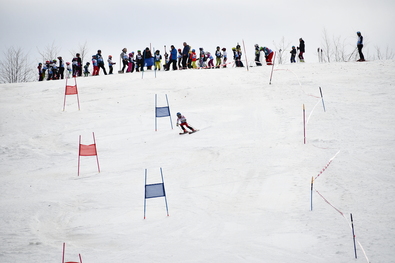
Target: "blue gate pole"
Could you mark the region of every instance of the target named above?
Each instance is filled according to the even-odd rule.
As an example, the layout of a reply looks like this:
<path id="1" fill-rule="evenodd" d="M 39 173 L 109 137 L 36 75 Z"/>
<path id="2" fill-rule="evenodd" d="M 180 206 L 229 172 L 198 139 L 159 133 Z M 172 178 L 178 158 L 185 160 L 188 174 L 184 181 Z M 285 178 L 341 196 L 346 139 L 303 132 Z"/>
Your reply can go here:
<path id="1" fill-rule="evenodd" d="M 144 219 L 146 219 L 146 190 L 147 174 L 147 169 L 145 169 L 145 178 L 144 193 Z"/>
<path id="2" fill-rule="evenodd" d="M 155 131 L 157 131 L 157 94 L 155 94 Z"/>
<path id="3" fill-rule="evenodd" d="M 162 168 L 160 168 L 161 175 L 162 179 L 163 188 L 165 201 L 166 206 L 167 216 L 169 216 L 168 207 L 166 194 L 164 184 L 164 182 Z"/>
<path id="4" fill-rule="evenodd" d="M 169 106 L 167 94 L 166 93 L 166 98 L 167 104 L 169 111 L 169 115 L 171 124 L 171 128 L 173 129 L 172 120 L 170 111 L 170 107 Z"/>

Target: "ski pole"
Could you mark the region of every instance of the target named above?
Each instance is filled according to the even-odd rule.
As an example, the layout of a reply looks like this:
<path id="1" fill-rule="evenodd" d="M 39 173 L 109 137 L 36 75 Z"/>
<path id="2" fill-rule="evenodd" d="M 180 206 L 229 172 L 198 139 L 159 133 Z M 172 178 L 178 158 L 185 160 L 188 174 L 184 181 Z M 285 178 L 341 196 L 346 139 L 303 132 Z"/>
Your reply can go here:
<path id="1" fill-rule="evenodd" d="M 357 49 L 356 47 L 353 52 L 351 54 L 348 60 L 349 61 L 354 53 Z"/>
<path id="2" fill-rule="evenodd" d="M 276 52 L 274 52 L 274 55 L 272 67 L 270 78 L 269 85 L 271 85 L 271 83 L 273 72 L 275 61 L 276 56 Z"/>
<path id="3" fill-rule="evenodd" d="M 246 60 L 246 66 L 248 72 L 249 70 L 248 63 L 246 51 L 245 47 L 244 40 L 242 40 L 243 44 L 244 53 Z"/>

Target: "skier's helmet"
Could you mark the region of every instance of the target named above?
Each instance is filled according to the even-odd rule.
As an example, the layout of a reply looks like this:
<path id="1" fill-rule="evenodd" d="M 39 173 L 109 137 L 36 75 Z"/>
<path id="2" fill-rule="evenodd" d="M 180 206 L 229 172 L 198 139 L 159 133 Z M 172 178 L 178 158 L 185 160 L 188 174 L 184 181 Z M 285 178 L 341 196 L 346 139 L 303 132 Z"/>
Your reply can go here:
<path id="1" fill-rule="evenodd" d="M 181 116 L 181 113 L 179 112 L 177 112 L 177 116 Z"/>

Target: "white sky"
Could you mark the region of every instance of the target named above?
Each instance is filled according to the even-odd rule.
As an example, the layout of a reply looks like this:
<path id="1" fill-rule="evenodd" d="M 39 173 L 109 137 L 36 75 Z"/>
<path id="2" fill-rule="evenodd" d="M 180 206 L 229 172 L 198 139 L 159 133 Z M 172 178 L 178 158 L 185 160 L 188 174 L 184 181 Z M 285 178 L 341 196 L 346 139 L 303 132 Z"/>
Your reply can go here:
<path id="1" fill-rule="evenodd" d="M 71 0 L 65 1 L 43 0 L 0 0 L 0 35 L 2 40 L 0 46 L 0 58 L 9 46 L 22 47 L 33 62 L 41 60 L 36 50 L 43 50 L 54 43 L 66 61 L 71 60 L 71 52 L 86 42 L 90 53 L 95 54 L 98 48 L 102 50 L 103 55 L 112 55 L 117 57 L 124 46 L 130 51 L 143 49 L 151 44 L 154 49 L 160 48 L 162 55 L 164 45 L 169 46 L 173 44 L 179 49 L 184 41 L 196 49 L 203 47 L 212 53 L 217 45 L 230 49 L 244 39 L 249 57 L 253 57 L 254 43 L 274 49 L 273 41 L 279 43 L 284 36 L 285 43 L 297 46 L 301 36 L 306 42 L 306 62 L 317 61 L 316 54 L 317 47 L 323 47 L 323 32 L 325 28 L 330 37 L 341 37 L 352 51 L 357 41 L 356 31 L 361 31 L 366 41 L 365 52 L 369 49 L 372 54 L 376 46 L 384 50 L 388 47 L 392 50 L 395 42 L 394 27 L 395 21 L 395 1 L 391 0 L 370 1 L 366 0 L 342 0 L 323 1 L 302 0 L 296 1 L 288 0 L 264 1 L 250 0 L 238 1 L 232 0 L 202 1 L 174 0 L 146 0 L 142 1 L 124 0 L 103 1 L 99 0 Z"/>

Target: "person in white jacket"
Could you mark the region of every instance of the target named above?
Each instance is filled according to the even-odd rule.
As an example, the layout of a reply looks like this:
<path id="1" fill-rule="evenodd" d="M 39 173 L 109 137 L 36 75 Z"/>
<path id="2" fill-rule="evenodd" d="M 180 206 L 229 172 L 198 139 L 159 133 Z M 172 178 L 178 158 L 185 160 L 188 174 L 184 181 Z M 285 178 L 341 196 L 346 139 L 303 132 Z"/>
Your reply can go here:
<path id="1" fill-rule="evenodd" d="M 183 133 L 188 133 L 188 131 L 184 128 L 186 127 L 192 131 L 190 132 L 195 132 L 196 130 L 190 126 L 187 122 L 186 118 L 179 112 L 177 114 L 177 124 L 175 125 L 179 126 L 180 125 L 183 131 Z"/>

